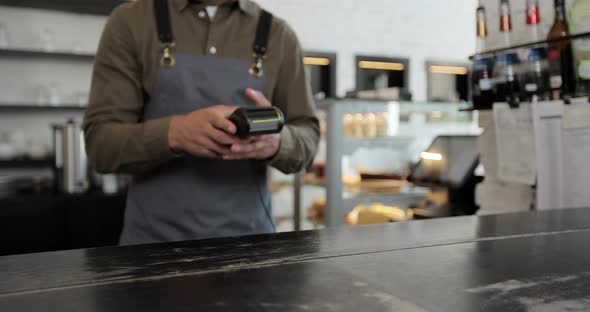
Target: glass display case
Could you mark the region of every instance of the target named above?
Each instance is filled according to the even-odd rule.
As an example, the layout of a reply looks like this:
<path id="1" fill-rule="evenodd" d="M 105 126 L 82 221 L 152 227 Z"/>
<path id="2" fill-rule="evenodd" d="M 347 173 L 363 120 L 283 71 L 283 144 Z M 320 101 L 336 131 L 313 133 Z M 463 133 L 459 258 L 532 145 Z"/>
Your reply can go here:
<path id="1" fill-rule="evenodd" d="M 345 215 L 359 204 L 368 205 L 378 203 L 404 208 L 423 199 L 429 190 L 409 185 L 405 180 L 411 165 L 419 159 L 420 155 L 437 135 L 476 135 L 481 132 L 477 124 L 477 112 L 469 111 L 460 111 L 458 103 L 424 103 L 372 101 L 346 99 L 325 101 L 319 105 L 322 128 L 322 138 L 314 169 L 317 179 L 315 185 L 326 186 L 326 199 L 323 217 L 326 226 L 337 226 L 343 224 Z"/>

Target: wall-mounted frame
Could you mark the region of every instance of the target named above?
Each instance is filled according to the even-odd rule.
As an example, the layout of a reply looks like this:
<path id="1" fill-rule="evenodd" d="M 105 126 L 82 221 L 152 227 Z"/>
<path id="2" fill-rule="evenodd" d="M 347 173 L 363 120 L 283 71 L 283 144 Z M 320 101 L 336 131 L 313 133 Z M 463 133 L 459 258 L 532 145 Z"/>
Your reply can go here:
<path id="1" fill-rule="evenodd" d="M 336 96 L 337 80 L 337 54 L 333 53 L 313 51 L 305 51 L 303 63 L 304 62 L 306 70 L 306 75 L 312 89 L 312 93 L 316 99 L 333 98 Z"/>
<path id="2" fill-rule="evenodd" d="M 455 102 L 468 101 L 469 97 L 469 64 L 467 63 L 438 60 L 430 60 L 425 63 L 425 67 L 427 78 L 427 97 L 428 101 L 437 102 Z"/>
<path id="3" fill-rule="evenodd" d="M 409 90 L 409 84 L 410 60 L 406 58 L 399 58 L 376 56 L 359 55 L 355 57 L 356 79 L 356 91 L 373 90 L 385 87 L 390 88 L 397 87 L 403 90 Z"/>

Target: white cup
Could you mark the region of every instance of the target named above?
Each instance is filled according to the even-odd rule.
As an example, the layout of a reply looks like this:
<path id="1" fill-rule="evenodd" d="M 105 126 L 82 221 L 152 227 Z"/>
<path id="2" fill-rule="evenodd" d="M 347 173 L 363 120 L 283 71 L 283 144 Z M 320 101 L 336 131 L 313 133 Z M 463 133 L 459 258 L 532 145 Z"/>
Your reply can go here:
<path id="1" fill-rule="evenodd" d="M 40 41 L 44 50 L 47 51 L 55 51 L 56 46 L 56 38 L 54 30 L 50 28 L 43 28 L 40 32 Z"/>
<path id="2" fill-rule="evenodd" d="M 82 54 L 83 50 L 82 45 L 80 41 L 74 41 L 72 44 L 72 52 L 75 54 Z"/>
<path id="3" fill-rule="evenodd" d="M 47 85 L 39 85 L 37 88 L 37 105 L 42 106 L 50 105 L 51 106 L 58 106 L 60 103 L 59 86 L 57 82 L 52 82 Z"/>
<path id="4" fill-rule="evenodd" d="M 0 22 L 0 48 L 7 48 L 9 45 L 10 44 L 9 39 L 9 33 L 7 24 L 3 22 Z"/>

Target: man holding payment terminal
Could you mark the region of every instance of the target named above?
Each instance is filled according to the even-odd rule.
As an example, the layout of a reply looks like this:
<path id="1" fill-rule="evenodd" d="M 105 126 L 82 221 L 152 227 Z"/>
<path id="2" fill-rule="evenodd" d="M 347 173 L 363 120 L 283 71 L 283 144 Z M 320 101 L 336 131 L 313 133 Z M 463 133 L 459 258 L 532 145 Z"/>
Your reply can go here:
<path id="1" fill-rule="evenodd" d="M 266 233 L 274 231 L 270 193 L 267 181 L 267 167 L 272 166 L 286 173 L 299 172 L 312 161 L 319 141 L 319 124 L 315 117 L 309 88 L 306 82 L 300 46 L 292 29 L 282 20 L 272 16 L 250 0 L 140 0 L 123 4 L 114 10 L 104 30 L 97 54 L 93 76 L 90 104 L 85 116 L 84 128 L 89 159 L 99 172 L 133 173 L 135 179 L 129 187 L 124 227 L 120 243 L 126 245 Z"/>

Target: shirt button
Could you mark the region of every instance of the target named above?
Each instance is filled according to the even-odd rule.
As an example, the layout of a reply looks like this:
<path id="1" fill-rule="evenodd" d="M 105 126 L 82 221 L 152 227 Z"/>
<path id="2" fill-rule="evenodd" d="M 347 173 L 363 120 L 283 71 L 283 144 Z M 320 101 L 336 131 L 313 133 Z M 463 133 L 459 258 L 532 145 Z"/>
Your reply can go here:
<path id="1" fill-rule="evenodd" d="M 198 13 L 198 17 L 200 18 L 204 18 L 207 17 L 207 13 L 204 11 L 199 11 Z"/>
<path id="2" fill-rule="evenodd" d="M 209 50 L 210 54 L 214 55 L 218 52 L 217 51 L 216 47 L 212 46 Z"/>

